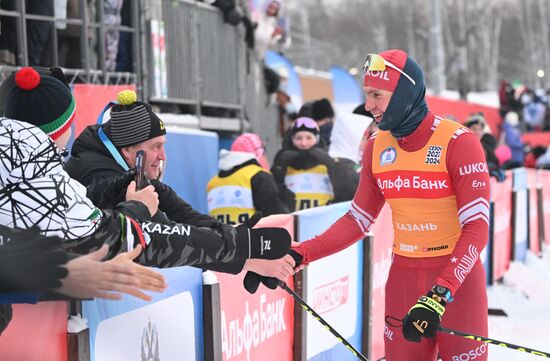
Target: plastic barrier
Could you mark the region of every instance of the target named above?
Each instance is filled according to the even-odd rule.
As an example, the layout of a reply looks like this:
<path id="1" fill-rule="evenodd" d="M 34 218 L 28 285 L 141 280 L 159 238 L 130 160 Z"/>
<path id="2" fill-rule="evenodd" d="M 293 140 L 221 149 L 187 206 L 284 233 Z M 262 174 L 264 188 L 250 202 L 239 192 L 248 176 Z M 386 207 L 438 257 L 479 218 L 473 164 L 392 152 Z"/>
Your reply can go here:
<path id="1" fill-rule="evenodd" d="M 539 174 L 540 180 L 541 185 L 542 183 L 542 205 L 543 213 L 542 217 L 544 226 L 544 239 L 546 244 L 550 244 L 550 187 L 547 185 L 550 185 L 550 171 L 545 170 L 541 170 Z"/>
<path id="2" fill-rule="evenodd" d="M 526 258 L 528 246 L 528 231 L 529 227 L 528 212 L 529 212 L 528 205 L 527 173 L 525 168 L 518 168 L 513 170 L 513 192 L 512 196 L 513 204 L 513 252 L 512 259 L 524 262 Z"/>
<path id="3" fill-rule="evenodd" d="M 372 360 L 377 360 L 385 356 L 384 345 L 384 336 L 392 338 L 394 330 L 387 327 L 384 320 L 385 314 L 385 286 L 391 264 L 394 233 L 391 218 L 391 209 L 387 203 L 382 210 L 372 228 L 373 238 L 370 244 L 371 248 L 372 262 L 371 270 L 372 274 L 371 281 L 371 298 L 368 300 L 370 313 L 369 318 L 370 329 L 366 332 L 369 337 L 369 353 L 367 357 Z"/>
<path id="4" fill-rule="evenodd" d="M 538 195 L 541 185 L 539 181 L 538 171 L 531 169 L 527 169 L 527 184 L 529 195 L 529 248 L 534 254 L 538 255 L 540 252 L 540 243 L 539 224 L 541 215 L 539 215 L 538 208 Z"/>
<path id="5" fill-rule="evenodd" d="M 203 360 L 202 299 L 202 270 L 190 267 L 180 267 L 161 270 L 168 282 L 169 288 L 162 294 L 153 293 L 153 302 L 146 302 L 127 295 L 120 301 L 93 300 L 83 302 L 83 315 L 88 321 L 90 332 L 90 344 L 91 360 L 105 361 L 132 360 L 157 360 L 161 354 L 163 360 Z"/>
<path id="6" fill-rule="evenodd" d="M 165 166 L 165 172 L 163 176 L 163 182 L 169 185 L 175 190 L 179 197 L 183 199 L 190 204 L 196 210 L 200 212 L 207 213 L 207 201 L 206 186 L 209 180 L 217 173 L 218 165 L 218 137 L 216 133 L 197 130 L 168 127 L 167 140 L 165 147 L 167 158 Z"/>
<path id="7" fill-rule="evenodd" d="M 492 220 L 493 224 L 493 276 L 493 281 L 501 278 L 509 267 L 511 257 L 512 237 L 512 176 L 509 172 L 505 181 L 501 183 L 497 182 L 491 177 L 491 195 L 493 204 L 494 216 Z"/>
<path id="8" fill-rule="evenodd" d="M 281 289 L 271 290 L 262 285 L 254 295 L 249 294 L 243 287 L 244 271 L 237 276 L 216 272 L 220 288 L 221 328 L 221 344 L 223 360 L 234 360 L 291 361 L 293 357 L 292 349 L 294 329 L 294 301 L 288 293 Z M 256 227 L 285 227 L 293 236 L 294 232 L 294 215 L 274 215 L 261 220 Z M 289 278 L 287 285 L 294 289 L 293 279 Z"/>
<path id="9" fill-rule="evenodd" d="M 55 302 L 43 302 L 36 304 L 19 304 L 13 305 L 13 318 L 8 327 L 2 334 L 0 338 L 0 360 L 19 361 L 39 360 L 44 361 L 67 361 L 67 303 L 63 301 L 57 301 Z"/>
<path id="10" fill-rule="evenodd" d="M 305 300 L 314 309 L 332 326 L 350 342 L 358 348 L 361 344 L 362 320 L 362 298 L 363 286 L 362 282 L 363 264 L 363 242 L 359 241 L 353 245 L 337 253 L 314 262 L 309 265 L 303 279 L 306 295 Z M 306 343 L 306 359 L 311 360 L 355 360 L 354 356 L 329 332 L 318 322 L 308 316 L 305 320 L 307 337 L 301 341 Z M 303 241 L 323 232 L 327 228 L 349 209 L 350 203 L 346 202 L 324 207 L 320 207 L 297 212 L 299 228 L 298 240 Z"/>

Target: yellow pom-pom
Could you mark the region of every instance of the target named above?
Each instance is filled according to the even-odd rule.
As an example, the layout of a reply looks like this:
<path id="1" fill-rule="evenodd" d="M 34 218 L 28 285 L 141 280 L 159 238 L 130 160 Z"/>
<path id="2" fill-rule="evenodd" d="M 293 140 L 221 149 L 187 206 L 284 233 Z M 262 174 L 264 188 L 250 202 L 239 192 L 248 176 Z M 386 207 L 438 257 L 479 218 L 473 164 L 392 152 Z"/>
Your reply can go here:
<path id="1" fill-rule="evenodd" d="M 137 95 L 135 91 L 131 90 L 124 90 L 120 92 L 119 92 L 117 96 L 117 100 L 119 104 L 124 105 L 128 105 L 132 104 L 137 101 Z"/>

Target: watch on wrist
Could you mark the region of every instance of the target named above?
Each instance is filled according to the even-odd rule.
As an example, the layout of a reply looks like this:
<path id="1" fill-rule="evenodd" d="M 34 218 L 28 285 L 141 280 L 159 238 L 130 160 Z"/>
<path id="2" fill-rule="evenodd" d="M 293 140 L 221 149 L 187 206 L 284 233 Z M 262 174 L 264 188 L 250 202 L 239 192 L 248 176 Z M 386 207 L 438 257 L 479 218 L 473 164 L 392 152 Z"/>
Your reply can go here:
<path id="1" fill-rule="evenodd" d="M 443 286 L 438 285 L 434 285 L 432 288 L 432 292 L 436 295 L 442 298 L 445 302 L 449 303 L 453 301 L 453 298 L 451 293 L 449 289 Z"/>

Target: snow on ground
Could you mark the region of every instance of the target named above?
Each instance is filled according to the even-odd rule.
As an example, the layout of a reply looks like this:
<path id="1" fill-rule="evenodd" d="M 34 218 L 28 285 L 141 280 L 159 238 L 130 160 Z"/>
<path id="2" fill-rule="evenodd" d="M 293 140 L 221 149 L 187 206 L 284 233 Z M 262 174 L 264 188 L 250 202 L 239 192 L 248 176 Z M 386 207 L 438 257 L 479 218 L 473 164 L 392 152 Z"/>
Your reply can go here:
<path id="1" fill-rule="evenodd" d="M 502 283 L 489 287 L 488 292 L 490 308 L 502 309 L 509 316 L 489 316 L 489 337 L 499 340 L 523 346 L 550 353 L 550 248 L 546 247 L 541 258 L 529 253 L 526 263 L 513 262 L 505 275 Z M 542 357 L 507 349 L 493 345 L 489 347 L 489 361 L 542 360 Z"/>

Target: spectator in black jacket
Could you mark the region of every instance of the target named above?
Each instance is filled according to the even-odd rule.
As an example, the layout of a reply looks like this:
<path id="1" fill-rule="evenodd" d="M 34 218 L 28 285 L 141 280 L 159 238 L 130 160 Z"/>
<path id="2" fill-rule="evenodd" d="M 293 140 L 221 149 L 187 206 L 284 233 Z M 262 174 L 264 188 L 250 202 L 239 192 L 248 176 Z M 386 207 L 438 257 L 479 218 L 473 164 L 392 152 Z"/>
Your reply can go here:
<path id="1" fill-rule="evenodd" d="M 113 196 L 104 198 L 116 202 L 104 209 L 97 208 L 87 196 L 87 189 L 64 171 L 59 149 L 64 147 L 71 133 L 70 126 L 74 118 L 75 101 L 65 80 L 57 77 L 65 75 L 47 69 L 35 69 L 26 67 L 9 76 L 0 87 L 0 93 L 6 96 L 4 115 L 19 119 L 0 118 L 0 151 L 6 158 L 0 165 L 0 224 L 13 228 L 26 228 L 37 225 L 45 236 L 61 236 L 65 249 L 75 253 L 86 254 L 106 244 L 110 245 L 107 258 L 113 258 L 119 253 L 132 250 L 139 243 L 143 249 L 137 259 L 138 263 L 160 267 L 168 267 L 206 263 L 231 262 L 266 252 L 257 252 L 252 248 L 262 242 L 254 233 L 267 230 L 249 231 L 245 225 L 239 228 L 222 228 L 217 232 L 193 226 L 166 222 L 158 223 L 149 221 L 152 215 L 157 213 L 158 200 L 153 186 L 149 186 L 136 193 L 134 181 L 123 192 L 132 201 L 120 203 Z M 112 183 L 118 183 L 119 178 L 112 178 Z M 106 183 L 103 179 L 99 186 L 104 187 Z M 283 237 L 289 233 L 285 231 Z"/>
<path id="2" fill-rule="evenodd" d="M 335 171 L 335 162 L 322 147 L 323 141 L 320 135 L 319 127 L 313 119 L 305 117 L 300 117 L 295 122 L 290 132 L 290 139 L 276 155 L 271 170 L 279 189 L 279 196 L 291 211 L 326 205 L 332 203 L 335 197 L 333 184 L 337 178 Z"/>
<path id="3" fill-rule="evenodd" d="M 175 222 L 196 227 L 209 234 L 234 234 L 235 228 L 221 223 L 213 217 L 198 212 L 176 194 L 172 188 L 157 179 L 161 170 L 160 165 L 166 158 L 164 147 L 166 140 L 166 131 L 163 122 L 152 110 L 149 104 L 137 101 L 135 92 L 127 90 L 119 93 L 118 102 L 110 110 L 110 120 L 105 124 L 88 126 L 76 139 L 71 150 L 71 157 L 66 164 L 66 169 L 69 175 L 88 187 L 100 185 L 102 181 L 123 176 L 125 172 L 135 167 L 135 159 L 137 151 L 142 150 L 146 153 L 144 169 L 149 182 L 155 188 L 159 201 L 159 211 L 151 219 L 163 223 Z M 262 273 L 261 269 L 253 268 L 260 262 L 238 257 L 232 262 L 200 264 L 193 264 L 206 269 L 236 274 L 245 268 Z M 119 195 L 110 199 L 111 207 L 124 200 L 125 188 L 123 188 Z M 200 238 L 196 241 L 200 245 Z"/>

